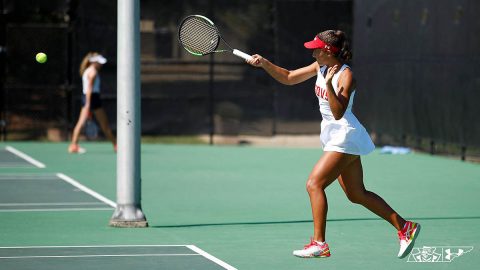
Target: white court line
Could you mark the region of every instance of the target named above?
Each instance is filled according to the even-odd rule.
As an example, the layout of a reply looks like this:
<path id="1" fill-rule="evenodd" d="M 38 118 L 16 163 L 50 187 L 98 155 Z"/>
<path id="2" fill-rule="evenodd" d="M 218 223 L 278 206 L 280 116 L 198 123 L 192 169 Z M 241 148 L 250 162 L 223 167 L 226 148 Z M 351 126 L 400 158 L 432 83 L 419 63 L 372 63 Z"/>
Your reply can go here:
<path id="1" fill-rule="evenodd" d="M 29 178 L 46 177 L 55 177 L 55 174 L 53 173 L 45 173 L 33 172 L 31 173 L 4 173 L 0 174 L 1 177 L 15 177 L 24 178 L 31 177 Z"/>
<path id="2" fill-rule="evenodd" d="M 217 258 L 212 255 L 193 245 L 187 245 L 186 247 L 197 253 L 201 254 L 204 257 L 210 260 L 228 270 L 237 270 L 236 268 Z"/>
<path id="3" fill-rule="evenodd" d="M 154 257 L 159 256 L 157 257 L 164 256 L 203 256 L 200 254 L 106 254 L 102 255 L 55 255 L 47 256 L 18 256 L 0 257 L 0 259 L 21 259 L 42 258 L 85 258 L 106 257 Z"/>
<path id="4" fill-rule="evenodd" d="M 60 178 L 74 186 L 83 191 L 98 199 L 115 208 L 118 207 L 116 203 L 108 199 L 102 195 L 96 192 L 81 184 L 72 178 L 66 175 L 61 173 L 57 173 L 56 175 Z"/>
<path id="5" fill-rule="evenodd" d="M 17 178 L 10 178 L 0 177 L 0 181 L 58 181 L 57 177 L 52 175 L 50 178 L 45 177 L 35 178 L 21 178 L 23 177 Z"/>
<path id="6" fill-rule="evenodd" d="M 4 247 L 0 247 L 0 249 L 42 249 L 65 248 L 113 248 L 136 247 L 186 247 L 198 254 L 153 254 L 123 255 L 84 255 L 62 256 L 29 256 L 7 257 L 0 257 L 1 258 L 56 258 L 79 257 L 85 257 L 90 256 L 90 257 L 127 256 L 158 256 L 196 256 L 200 255 L 213 262 L 228 270 L 237 270 L 236 268 L 219 259 L 197 247 L 194 245 L 102 245 L 98 246 L 24 246 Z"/>
<path id="7" fill-rule="evenodd" d="M 39 168 L 45 168 L 46 166 L 42 163 L 36 160 L 24 153 L 10 146 L 6 146 L 5 149 L 10 152 L 16 155 L 21 158 L 25 159 L 25 160 Z"/>
<path id="8" fill-rule="evenodd" d="M 0 174 L 2 176 L 12 176 L 29 177 L 34 177 L 43 176 L 48 177 L 46 176 L 54 177 L 55 175 L 55 173 L 41 172 L 34 172 L 24 173 L 20 173 L 14 172 L 16 173 L 4 173 Z"/>
<path id="9" fill-rule="evenodd" d="M 60 203 L 0 203 L 0 206 L 62 206 L 81 205 L 104 205 L 104 203 L 98 202 L 64 202 Z"/>
<path id="10" fill-rule="evenodd" d="M 1 165 L 0 163 L 0 168 L 13 168 L 30 166 L 25 164 L 24 162 L 8 162 L 2 161 Z"/>
<path id="11" fill-rule="evenodd" d="M 0 212 L 52 212 L 71 211 L 105 211 L 107 210 L 111 212 L 112 208 L 54 208 L 50 209 L 44 208 L 46 209 L 0 209 Z"/>
<path id="12" fill-rule="evenodd" d="M 95 245 L 97 246 L 88 245 L 78 246 L 74 245 L 72 246 L 16 246 L 4 247 L 0 247 L 0 249 L 44 249 L 65 248 L 114 248 L 133 247 L 187 247 L 190 245 Z"/>
<path id="13" fill-rule="evenodd" d="M 14 174 L 10 173 L 5 173 L 7 174 L 0 174 L 0 180 L 33 180 L 31 181 L 38 180 L 59 180 L 57 179 L 58 177 L 53 173 L 29 173 L 31 174 L 25 173 Z"/>

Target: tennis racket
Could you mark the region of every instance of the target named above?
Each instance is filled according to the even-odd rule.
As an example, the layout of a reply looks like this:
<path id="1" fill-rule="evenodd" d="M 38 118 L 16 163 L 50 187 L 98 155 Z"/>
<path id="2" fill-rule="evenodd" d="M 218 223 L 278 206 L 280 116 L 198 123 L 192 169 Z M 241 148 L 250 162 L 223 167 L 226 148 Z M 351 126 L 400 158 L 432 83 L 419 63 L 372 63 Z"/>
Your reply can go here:
<path id="1" fill-rule="evenodd" d="M 237 56 L 246 60 L 252 59 L 252 56 L 241 51 L 233 48 L 224 40 L 219 31 L 213 22 L 205 16 L 197 15 L 190 15 L 183 19 L 179 26 L 178 35 L 179 41 L 186 51 L 197 56 L 201 56 L 213 53 L 224 52 L 230 52 Z M 228 49 L 218 49 L 221 39 Z"/>

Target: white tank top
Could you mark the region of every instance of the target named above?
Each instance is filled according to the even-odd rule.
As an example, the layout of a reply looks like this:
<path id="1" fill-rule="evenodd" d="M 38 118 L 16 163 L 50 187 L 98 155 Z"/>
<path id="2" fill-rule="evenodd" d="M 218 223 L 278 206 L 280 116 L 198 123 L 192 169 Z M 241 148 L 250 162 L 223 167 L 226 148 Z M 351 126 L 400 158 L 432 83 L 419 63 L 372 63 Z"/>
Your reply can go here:
<path id="1" fill-rule="evenodd" d="M 353 100 L 354 102 L 355 89 L 352 91 L 347 108 L 342 118 L 338 120 L 335 120 L 328 101 L 328 96 L 326 88 L 326 83 L 323 74 L 328 67 L 323 66 L 318 70 L 317 79 L 315 87 L 315 92 L 319 100 L 320 111 L 322 116 L 320 140 L 324 151 L 332 151 L 357 155 L 365 155 L 373 151 L 375 147 L 368 134 L 365 129 L 352 112 Z M 338 93 L 338 80 L 341 74 L 349 66 L 344 64 L 336 74 L 332 77 L 332 85 L 335 93 Z"/>
<path id="2" fill-rule="evenodd" d="M 323 74 L 327 68 L 327 66 L 322 66 L 319 70 L 317 75 L 317 79 L 315 87 L 315 92 L 319 100 L 319 108 L 321 113 L 324 120 L 334 120 L 333 114 L 329 104 L 327 91 L 326 86 L 326 82 Z M 337 73 L 333 76 L 332 81 L 332 85 L 334 90 L 338 95 L 338 82 L 340 75 L 345 69 L 350 67 L 348 65 L 344 64 Z M 355 92 L 355 88 L 350 95 L 349 103 L 345 112 L 345 114 L 352 114 L 352 109 Z"/>
<path id="3" fill-rule="evenodd" d="M 90 69 L 94 68 L 93 66 L 89 66 L 84 72 L 82 76 L 83 92 L 84 96 L 87 92 L 88 80 L 87 75 L 89 71 L 90 73 Z M 100 76 L 97 71 L 97 73 L 93 85 L 92 93 L 100 93 L 100 83 L 101 81 Z"/>

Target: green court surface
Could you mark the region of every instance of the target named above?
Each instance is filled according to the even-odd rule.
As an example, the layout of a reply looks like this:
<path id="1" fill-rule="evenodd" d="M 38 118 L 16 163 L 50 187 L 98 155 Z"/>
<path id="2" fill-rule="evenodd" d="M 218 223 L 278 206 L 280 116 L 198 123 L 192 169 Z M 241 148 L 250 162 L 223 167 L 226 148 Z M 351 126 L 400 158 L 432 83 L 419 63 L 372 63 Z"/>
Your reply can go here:
<path id="1" fill-rule="evenodd" d="M 326 259 L 300 259 L 291 255 L 292 250 L 304 247 L 312 233 L 311 211 L 304 183 L 312 167 L 322 153 L 320 149 L 243 147 L 227 146 L 142 144 L 142 206 L 151 227 L 142 229 L 121 229 L 108 226 L 116 197 L 116 157 L 109 143 L 82 143 L 88 152 L 80 155 L 68 155 L 66 143 L 9 142 L 0 144 L 0 269 L 169 269 L 411 269 L 476 269 L 480 263 L 480 165 L 418 153 L 403 155 L 382 155 L 377 151 L 362 158 L 366 188 L 379 194 L 404 217 L 421 223 L 422 230 L 411 256 L 398 260 L 398 239 L 394 228 L 361 206 L 350 203 L 336 181 L 326 190 L 329 202 L 327 237 L 333 256 Z M 414 262 L 419 259 L 434 258 L 442 262 Z M 12 153 L 12 149 L 31 157 L 33 161 Z"/>

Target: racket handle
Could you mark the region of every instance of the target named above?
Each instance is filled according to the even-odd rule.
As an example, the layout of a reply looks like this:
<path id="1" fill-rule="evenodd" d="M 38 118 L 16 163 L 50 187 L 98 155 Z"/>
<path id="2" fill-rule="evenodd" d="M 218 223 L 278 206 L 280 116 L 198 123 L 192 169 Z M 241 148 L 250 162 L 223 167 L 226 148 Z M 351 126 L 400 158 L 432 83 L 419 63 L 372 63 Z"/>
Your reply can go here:
<path id="1" fill-rule="evenodd" d="M 252 59 L 252 56 L 241 51 L 236 49 L 234 49 L 233 52 L 233 54 L 248 61 L 248 60 Z"/>

